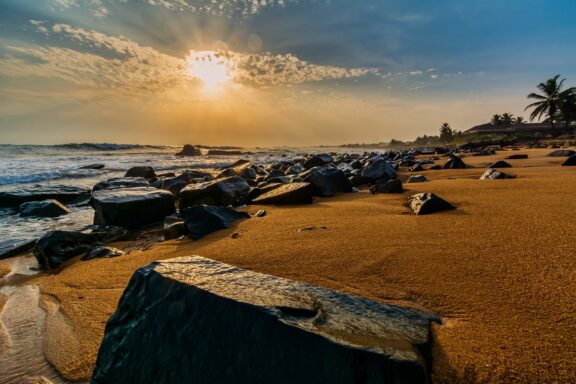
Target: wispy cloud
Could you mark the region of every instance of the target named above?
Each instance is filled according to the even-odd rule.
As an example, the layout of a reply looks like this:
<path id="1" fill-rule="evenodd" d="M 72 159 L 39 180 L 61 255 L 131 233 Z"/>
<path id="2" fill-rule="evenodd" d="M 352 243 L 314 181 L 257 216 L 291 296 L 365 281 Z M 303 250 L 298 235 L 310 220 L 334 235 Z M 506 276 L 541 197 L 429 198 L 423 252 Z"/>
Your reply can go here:
<path id="1" fill-rule="evenodd" d="M 225 60 L 233 68 L 232 77 L 234 82 L 250 87 L 275 86 L 288 86 L 311 82 L 336 79 L 357 78 L 371 74 L 378 75 L 378 70 L 371 68 L 348 68 L 312 64 L 289 53 L 277 55 L 268 53 L 252 54 L 231 51 L 207 52 L 191 51 L 188 57 L 175 57 L 141 45 L 127 38 L 120 36 L 111 36 L 97 31 L 84 29 L 65 24 L 49 25 L 41 21 L 31 20 L 38 32 L 51 36 L 56 36 L 79 45 L 78 49 L 66 48 L 54 46 L 9 47 L 10 54 L 0 59 L 0 74 L 5 76 L 27 78 L 39 77 L 63 80 L 72 83 L 90 87 L 109 88 L 132 93 L 157 93 L 181 87 L 193 86 L 195 80 L 189 71 L 192 59 L 200 53 L 203 60 Z"/>

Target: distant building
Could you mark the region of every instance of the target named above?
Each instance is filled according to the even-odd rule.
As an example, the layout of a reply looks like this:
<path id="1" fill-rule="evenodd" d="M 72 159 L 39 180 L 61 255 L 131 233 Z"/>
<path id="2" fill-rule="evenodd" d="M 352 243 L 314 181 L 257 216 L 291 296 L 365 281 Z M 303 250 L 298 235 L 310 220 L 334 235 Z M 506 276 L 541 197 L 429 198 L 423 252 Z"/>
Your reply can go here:
<path id="1" fill-rule="evenodd" d="M 497 125 L 490 123 L 483 124 L 475 126 L 463 132 L 463 134 L 508 134 L 513 133 L 531 135 L 538 134 L 570 133 L 575 128 L 571 127 L 567 130 L 563 124 L 559 124 L 553 129 L 549 122 L 544 122 L 540 123 L 525 123 L 509 125 Z"/>

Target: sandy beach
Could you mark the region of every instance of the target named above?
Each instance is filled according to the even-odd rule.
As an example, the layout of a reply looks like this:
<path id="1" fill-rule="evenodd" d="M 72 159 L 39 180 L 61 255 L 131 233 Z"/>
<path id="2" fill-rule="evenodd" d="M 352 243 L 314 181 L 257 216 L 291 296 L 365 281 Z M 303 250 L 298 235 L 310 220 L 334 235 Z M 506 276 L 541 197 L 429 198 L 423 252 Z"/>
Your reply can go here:
<path id="1" fill-rule="evenodd" d="M 231 229 L 216 232 L 196 242 L 188 239 L 167 241 L 145 250 L 135 250 L 122 257 L 76 262 L 55 274 L 42 274 L 19 283 L 39 285 L 42 293 L 42 305 L 47 311 L 45 352 L 48 359 L 68 380 L 85 380 L 90 377 L 106 322 L 115 309 L 119 298 L 135 270 L 153 261 L 188 255 L 200 255 L 252 270 L 310 283 L 363 296 L 374 300 L 430 309 L 442 317 L 443 325 L 434 325 L 432 377 L 435 383 L 454 382 L 548 382 L 567 383 L 576 381 L 576 301 L 576 260 L 574 256 L 574 222 L 576 179 L 573 167 L 560 167 L 563 158 L 544 157 L 551 149 L 533 149 L 465 159 L 474 169 L 422 171 L 431 182 L 406 185 L 403 195 L 372 195 L 367 191 L 326 199 L 317 199 L 313 205 L 292 207 L 250 206 L 241 209 L 251 212 L 265 208 L 268 216 L 241 221 Z M 406 197 L 417 192 L 433 192 L 457 206 L 458 210 L 416 217 L 406 205 Z M 508 161 L 514 166 L 506 171 L 518 177 L 511 180 L 478 180 L 485 166 L 514 153 L 527 153 L 529 159 Z M 307 226 L 322 227 L 307 231 L 297 231 Z M 404 180 L 411 174 L 402 172 L 398 175 Z M 118 243 L 119 248 L 129 245 Z"/>

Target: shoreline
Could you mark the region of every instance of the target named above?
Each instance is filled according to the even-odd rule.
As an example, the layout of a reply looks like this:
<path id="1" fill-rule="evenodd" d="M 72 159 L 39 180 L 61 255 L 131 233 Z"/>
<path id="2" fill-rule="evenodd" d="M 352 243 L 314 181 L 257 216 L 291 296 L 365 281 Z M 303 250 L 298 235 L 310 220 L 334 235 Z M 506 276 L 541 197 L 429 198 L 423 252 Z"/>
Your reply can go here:
<path id="1" fill-rule="evenodd" d="M 572 292 L 576 291 L 575 266 L 570 257 L 573 241 L 570 217 L 576 206 L 572 197 L 576 184 L 573 169 L 559 166 L 563 159 L 544 157 L 551 149 L 517 151 L 530 155 L 527 160 L 508 160 L 513 166 L 508 172 L 519 176 L 512 180 L 478 180 L 486 165 L 503 158 L 511 152 L 499 152 L 492 156 L 466 157 L 465 161 L 477 168 L 420 172 L 432 181 L 420 184 L 406 184 L 404 194 L 371 196 L 367 191 L 330 198 L 318 198 L 313 205 L 288 207 L 251 205 L 240 209 L 251 212 L 264 208 L 269 213 L 264 217 L 240 221 L 231 228 L 211 234 L 200 240 L 172 240 L 159 243 L 144 251 L 134 250 L 121 257 L 73 263 L 56 274 L 41 274 L 18 283 L 39 285 L 43 296 L 60 306 L 60 319 L 74 329 L 81 353 L 67 354 L 57 350 L 67 342 L 54 326 L 47 333 L 45 348 L 50 362 L 68 379 L 79 380 L 89 378 L 106 323 L 133 272 L 152 261 L 191 255 L 200 255 L 248 269 L 351 293 L 378 301 L 427 308 L 443 317 L 443 325 L 435 325 L 433 335 L 433 382 L 464 382 L 509 380 L 570 382 L 576 378 L 574 343 L 576 339 L 576 312 Z M 457 210 L 417 217 L 406 206 L 406 197 L 418 192 L 433 192 L 457 206 Z M 326 226 L 326 229 L 298 232 L 299 228 Z M 402 172 L 398 175 L 403 181 L 413 173 Z M 130 243 L 110 244 L 122 249 Z"/>

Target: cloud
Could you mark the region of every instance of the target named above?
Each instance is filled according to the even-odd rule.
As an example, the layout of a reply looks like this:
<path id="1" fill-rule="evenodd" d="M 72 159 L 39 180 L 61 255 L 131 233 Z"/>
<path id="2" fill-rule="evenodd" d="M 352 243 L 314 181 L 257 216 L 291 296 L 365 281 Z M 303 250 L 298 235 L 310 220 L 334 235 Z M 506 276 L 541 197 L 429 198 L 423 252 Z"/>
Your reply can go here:
<path id="1" fill-rule="evenodd" d="M 121 3 L 144 3 L 151 6 L 160 7 L 174 11 L 186 11 L 204 13 L 223 16 L 248 16 L 260 13 L 264 8 L 271 7 L 283 7 L 289 3 L 295 3 L 299 0 L 53 0 L 55 5 L 61 8 L 67 8 L 81 6 L 88 8 L 93 15 L 99 17 L 107 16 L 110 12 L 106 4 Z"/>
<path id="2" fill-rule="evenodd" d="M 419 70 L 415 70 L 417 71 L 413 71 L 409 72 L 409 75 L 414 76 L 419 76 L 423 74 L 423 71 Z"/>
<path id="3" fill-rule="evenodd" d="M 79 28 L 66 24 L 55 24 L 50 26 L 41 21 L 31 20 L 37 31 L 52 37 L 57 37 L 78 44 L 78 49 L 53 46 L 8 47 L 10 54 L 0 58 L 0 75 L 16 78 L 42 78 L 61 80 L 83 86 L 112 89 L 125 93 L 136 94 L 145 94 L 163 92 L 175 89 L 192 87 L 197 83 L 190 73 L 190 60 L 200 57 L 204 60 L 225 60 L 233 70 L 232 75 L 234 82 L 250 87 L 277 86 L 288 86 L 326 80 L 356 78 L 371 74 L 378 75 L 378 70 L 369 68 L 348 68 L 312 64 L 291 54 L 274 55 L 269 53 L 251 54 L 229 51 L 193 51 L 185 58 L 175 57 L 141 45 L 127 38 L 120 36 L 112 36 L 96 31 Z"/>

